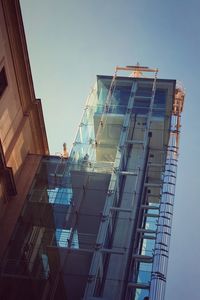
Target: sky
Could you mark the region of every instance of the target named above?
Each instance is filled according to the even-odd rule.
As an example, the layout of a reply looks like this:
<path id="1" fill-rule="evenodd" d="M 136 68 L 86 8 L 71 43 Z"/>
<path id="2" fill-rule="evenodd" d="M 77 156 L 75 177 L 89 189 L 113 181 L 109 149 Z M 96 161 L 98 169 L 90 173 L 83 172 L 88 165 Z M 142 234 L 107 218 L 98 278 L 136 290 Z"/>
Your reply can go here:
<path id="1" fill-rule="evenodd" d="M 171 0 L 165 1 L 155 0 L 35 0 L 21 0 L 21 5 L 36 96 L 42 99 L 44 115 L 51 154 L 61 153 L 63 141 L 67 143 L 70 150 L 80 121 L 87 96 L 95 80 L 97 74 L 112 75 L 116 65 L 123 66 L 137 64 L 159 68 L 159 78 L 177 79 L 184 85 L 186 92 L 185 106 L 182 120 L 180 152 L 175 205 L 166 294 L 165 300 L 188 300 L 199 299 L 200 265 L 200 198 L 199 194 L 200 180 L 199 172 L 200 168 L 200 95 L 199 91 L 200 85 L 200 0 Z"/>

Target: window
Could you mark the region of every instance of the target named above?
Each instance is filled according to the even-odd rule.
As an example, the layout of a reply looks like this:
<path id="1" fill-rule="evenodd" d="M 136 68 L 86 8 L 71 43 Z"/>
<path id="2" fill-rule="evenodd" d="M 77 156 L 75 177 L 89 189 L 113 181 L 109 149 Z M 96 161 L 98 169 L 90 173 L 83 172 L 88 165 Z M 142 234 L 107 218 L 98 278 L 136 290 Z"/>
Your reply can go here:
<path id="1" fill-rule="evenodd" d="M 0 72 L 0 98 L 3 94 L 5 89 L 6 89 L 7 85 L 8 85 L 7 80 L 5 69 L 4 67 L 3 67 Z"/>

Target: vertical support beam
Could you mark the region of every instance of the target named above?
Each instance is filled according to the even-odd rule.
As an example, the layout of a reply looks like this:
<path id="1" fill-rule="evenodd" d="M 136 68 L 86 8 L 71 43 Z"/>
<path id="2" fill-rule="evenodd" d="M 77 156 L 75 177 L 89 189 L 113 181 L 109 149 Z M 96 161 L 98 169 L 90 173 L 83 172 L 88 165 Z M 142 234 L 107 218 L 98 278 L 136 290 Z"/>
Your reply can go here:
<path id="1" fill-rule="evenodd" d="M 170 242 L 172 222 L 175 191 L 176 176 L 177 168 L 177 152 L 178 146 L 177 141 L 178 141 L 177 137 L 175 133 L 177 126 L 177 116 L 172 115 L 171 120 L 170 136 L 167 151 L 166 163 L 163 182 L 161 202 L 160 205 L 160 213 L 158 221 L 155 249 L 153 262 L 152 275 L 150 289 L 150 300 L 164 300 L 165 295 L 166 281 Z"/>
<path id="2" fill-rule="evenodd" d="M 173 213 L 173 209 L 175 192 L 175 186 L 177 167 L 177 163 L 179 143 L 179 137 L 180 123 L 181 115 L 183 108 L 185 93 L 182 87 L 177 87 L 175 93 L 172 116 L 171 115 L 171 120 L 170 137 L 167 152 L 167 157 L 165 166 L 164 179 L 162 193 L 162 197 L 160 209 L 160 216 L 158 222 L 158 227 L 156 241 L 154 258 L 153 265 L 152 276 L 150 288 L 150 300 L 164 300 L 165 294 L 166 281 L 168 261 L 168 254 L 170 242 L 171 229 Z"/>

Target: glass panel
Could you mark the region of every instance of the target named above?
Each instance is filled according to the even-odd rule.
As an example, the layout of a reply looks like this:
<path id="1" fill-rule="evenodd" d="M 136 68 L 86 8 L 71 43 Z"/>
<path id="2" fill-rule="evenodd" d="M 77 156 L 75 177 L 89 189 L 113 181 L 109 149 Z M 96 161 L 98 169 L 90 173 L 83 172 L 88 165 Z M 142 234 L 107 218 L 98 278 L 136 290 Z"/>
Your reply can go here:
<path id="1" fill-rule="evenodd" d="M 155 240 L 147 239 L 143 239 L 142 244 L 141 254 L 144 255 L 149 256 L 153 256 L 153 253 L 155 244 Z"/>
<path id="2" fill-rule="evenodd" d="M 157 228 L 157 218 L 153 217 L 149 217 L 145 218 L 145 229 L 154 230 L 158 229 Z"/>
<path id="3" fill-rule="evenodd" d="M 54 189 L 47 189 L 48 197 L 48 199 L 49 203 L 66 204 L 70 205 L 72 198 L 72 188 L 56 188 Z"/>
<path id="4" fill-rule="evenodd" d="M 143 87 L 139 86 L 136 92 L 136 96 L 138 96 L 151 97 L 152 93 L 152 88 L 141 86 Z"/>
<path id="5" fill-rule="evenodd" d="M 142 262 L 140 263 L 139 264 L 139 268 L 137 282 L 140 283 L 149 283 L 151 279 L 151 273 L 152 267 L 152 263 L 146 263 Z"/>
<path id="6" fill-rule="evenodd" d="M 134 300 L 144 300 L 148 299 L 147 297 L 146 299 L 144 298 L 149 296 L 149 291 L 145 289 L 136 289 L 136 292 Z"/>
<path id="7" fill-rule="evenodd" d="M 98 105 L 96 111 L 99 114 L 105 112 L 103 113 L 120 114 L 125 114 L 127 109 L 127 105 L 129 100 L 132 84 L 132 81 L 127 81 L 125 82 L 124 80 L 116 79 L 115 84 L 114 88 L 113 86 L 113 91 L 111 96 L 109 106 L 107 110 L 105 106 L 103 105 L 106 103 L 111 82 L 111 79 L 99 79 L 98 82 L 98 96 L 99 94 Z"/>
<path id="8" fill-rule="evenodd" d="M 143 115 L 148 113 L 148 109 L 150 105 L 152 93 L 152 90 L 149 88 L 139 87 L 136 93 L 136 96 L 134 100 L 134 105 L 133 112 L 138 114 L 142 114 Z M 165 115 L 166 99 L 166 90 L 158 89 L 157 88 L 155 95 L 153 109 L 153 116 L 158 117 L 162 117 Z"/>

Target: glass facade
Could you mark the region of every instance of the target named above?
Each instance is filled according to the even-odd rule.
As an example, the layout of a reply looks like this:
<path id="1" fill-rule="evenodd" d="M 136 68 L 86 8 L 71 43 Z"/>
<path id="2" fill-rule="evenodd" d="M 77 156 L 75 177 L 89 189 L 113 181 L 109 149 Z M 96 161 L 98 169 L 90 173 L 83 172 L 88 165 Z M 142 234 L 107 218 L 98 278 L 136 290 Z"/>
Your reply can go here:
<path id="1" fill-rule="evenodd" d="M 165 154 L 160 150 L 168 144 L 169 118 L 172 107 L 172 98 L 169 98 L 169 88 L 172 95 L 174 85 L 173 81 L 158 84 L 155 95 L 152 114 L 151 132 L 153 136 L 149 142 L 145 166 L 145 173 L 141 176 L 140 191 L 140 199 L 136 201 L 132 196 L 137 194 L 137 182 L 127 177 L 136 171 L 142 159 L 142 150 L 141 139 L 144 139 L 152 95 L 152 80 L 146 80 L 123 77 L 116 78 L 115 85 L 111 86 L 112 77 L 106 76 L 98 76 L 97 81 L 88 99 L 72 150 L 69 159 L 53 156 L 43 157 L 28 195 L 8 248 L 1 264 L 1 281 L 5 287 L 12 287 L 15 292 L 10 292 L 6 289 L 0 287 L 0 298 L 8 295 L 9 300 L 27 296 L 32 300 L 41 299 L 87 299 L 87 293 L 90 289 L 90 279 L 95 277 L 95 287 L 92 294 L 101 299 L 109 288 L 107 281 L 113 282 L 113 292 L 118 282 L 122 282 L 127 299 L 144 300 L 149 294 L 149 287 L 151 276 L 160 201 L 160 194 L 165 158 Z M 132 249 L 129 262 L 124 260 L 124 273 L 127 280 L 115 277 L 114 259 L 120 256 L 119 262 L 123 269 L 123 252 Z M 135 243 L 132 245 L 128 238 L 120 238 L 132 216 L 127 214 L 132 210 L 139 211 L 134 217 L 133 235 Z M 126 140 L 123 146 L 128 145 L 126 151 L 122 151 L 121 140 L 126 129 L 127 131 Z M 114 200 L 110 212 L 106 212 L 111 195 Z M 20 288 L 24 282 L 28 282 L 23 294 Z M 102 248 L 96 265 L 96 252 Z M 92 266 L 97 269 L 91 276 Z M 19 282 L 18 286 L 13 283 L 13 278 Z M 119 211 L 123 205 L 124 211 Z M 127 115 L 129 122 L 126 126 Z M 97 239 L 103 240 L 100 244 Z M 139 209 L 139 205 L 145 207 Z"/>

